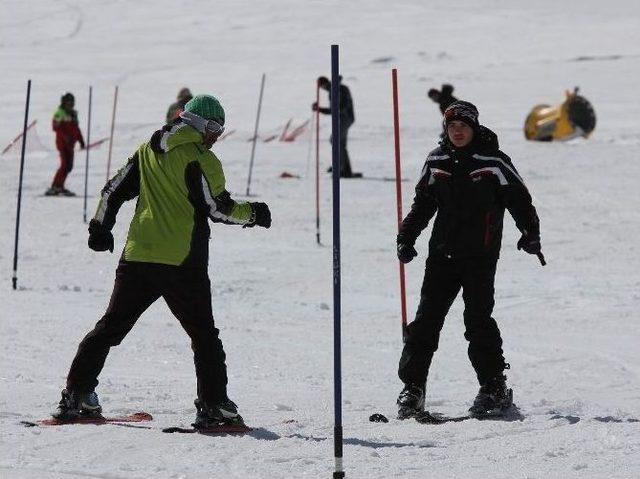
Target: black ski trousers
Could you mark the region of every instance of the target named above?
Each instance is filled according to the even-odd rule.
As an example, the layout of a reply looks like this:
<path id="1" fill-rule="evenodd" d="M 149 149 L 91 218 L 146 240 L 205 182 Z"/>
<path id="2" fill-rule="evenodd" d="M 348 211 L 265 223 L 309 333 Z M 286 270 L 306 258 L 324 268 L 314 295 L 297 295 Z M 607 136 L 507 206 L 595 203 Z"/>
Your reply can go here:
<path id="1" fill-rule="evenodd" d="M 421 298 L 414 321 L 407 326 L 405 343 L 399 365 L 399 377 L 405 383 L 412 383 L 424 387 L 433 355 L 438 347 L 439 337 L 447 312 L 461 289 L 463 289 L 465 337 L 469 342 L 468 347 L 469 358 L 475 370 L 480 384 L 485 384 L 489 379 L 502 373 L 505 367 L 500 333 L 496 322 L 491 316 L 494 304 L 494 281 L 496 270 L 496 259 L 488 258 L 448 259 L 444 257 L 429 257 L 426 262 L 425 274 L 421 292 Z"/>
<path id="2" fill-rule="evenodd" d="M 116 272 L 115 284 L 107 310 L 91 332 L 86 335 L 79 346 L 67 378 L 67 389 L 84 392 L 93 391 L 98 383 L 97 378 L 103 367 L 110 348 L 120 344 L 144 311 L 162 296 L 172 313 L 179 321 L 191 340 L 197 379 L 198 397 L 206 403 L 215 404 L 226 398 L 227 376 L 223 346 L 219 336 L 219 330 L 215 328 L 212 312 L 210 282 L 206 269 L 197 269 L 151 263 L 129 262 L 121 260 Z"/>

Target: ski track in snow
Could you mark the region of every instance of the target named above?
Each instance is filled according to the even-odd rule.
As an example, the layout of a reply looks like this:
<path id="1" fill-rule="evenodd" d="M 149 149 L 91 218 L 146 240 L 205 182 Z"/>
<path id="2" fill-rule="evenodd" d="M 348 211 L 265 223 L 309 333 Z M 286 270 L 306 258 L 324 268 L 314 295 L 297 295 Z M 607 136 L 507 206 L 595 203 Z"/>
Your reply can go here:
<path id="1" fill-rule="evenodd" d="M 315 99 L 315 77 L 330 74 L 329 44 L 341 44 L 341 71 L 354 96 L 356 122 L 348 138 L 353 167 L 372 179 L 394 177 L 390 68 L 399 68 L 404 212 L 408 211 L 424 158 L 435 145 L 441 122 L 438 110 L 425 96 L 427 88 L 453 82 L 456 94 L 479 105 L 481 121 L 494 130 L 534 195 L 541 221 L 546 267 L 514 248 L 519 235 L 507 214 L 496 285 L 496 316 L 502 331 L 509 378 L 522 419 L 510 421 L 468 421 L 432 426 L 392 419 L 400 384 L 395 374 L 401 347 L 395 242 L 395 184 L 387 181 L 342 181 L 342 227 L 344 458 L 347 477 L 388 478 L 637 478 L 640 472 L 640 331 L 637 324 L 640 301 L 639 206 L 640 104 L 635 100 L 639 72 L 640 6 L 631 0 L 616 8 L 597 0 L 519 2 L 478 0 L 426 6 L 418 0 L 398 1 L 392 12 L 388 2 L 242 2 L 206 8 L 194 0 L 179 2 L 20 2 L 4 1 L 0 32 L 0 59 L 3 69 L 1 142 L 8 143 L 21 129 L 26 78 L 33 78 L 30 119 L 38 119 L 37 133 L 49 152 L 30 152 L 25 167 L 17 292 L 10 290 L 18 167 L 16 155 L 1 156 L 0 261 L 6 274 L 0 288 L 0 476 L 15 478 L 236 478 L 329 477 L 333 468 L 333 370 L 330 176 L 321 176 L 322 248 L 315 245 L 314 165 L 308 166 L 309 132 L 292 143 L 258 143 L 250 200 L 270 203 L 274 225 L 269 231 L 212 225 L 210 270 L 215 318 L 227 353 L 230 395 L 255 431 L 245 436 L 212 437 L 161 433 L 163 427 L 189 425 L 194 415 L 195 378 L 188 338 L 161 300 L 146 312 L 123 343 L 111 351 L 98 389 L 105 412 L 113 415 L 145 410 L 155 416 L 150 429 L 109 425 L 24 428 L 18 422 L 46 417 L 56 404 L 78 342 L 105 310 L 134 204 L 124 204 L 114 230 L 117 254 L 96 254 L 87 249 L 82 198 L 43 198 L 57 164 L 49 122 L 61 92 L 74 91 L 82 130 L 86 128 L 88 84 L 95 87 L 91 138 L 108 136 L 114 84 L 120 85 L 112 165 L 116 169 L 160 124 L 179 87 L 220 95 L 235 134 L 216 145 L 231 192 L 245 193 L 250 144 L 261 72 L 267 74 L 261 129 L 264 134 L 291 119 L 300 122 L 309 118 L 309 106 Z M 449 313 L 428 382 L 427 409 L 447 415 L 464 415 L 477 390 L 463 335 L 462 304 L 458 298 Z M 533 104 L 558 102 L 576 84 L 595 107 L 598 123 L 592 139 L 550 144 L 526 143 L 521 125 Z M 410 320 L 417 305 L 429 230 L 416 243 L 420 256 L 406 268 Z M 88 213 L 92 216 L 105 178 L 107 144 L 91 152 Z M 321 172 L 330 165 L 330 119 L 321 117 Z M 85 153 L 78 151 L 67 187 L 83 192 Z M 367 418 L 376 411 L 389 416 L 390 424 L 370 423 Z M 282 171 L 305 176 L 300 179 L 279 180 Z"/>

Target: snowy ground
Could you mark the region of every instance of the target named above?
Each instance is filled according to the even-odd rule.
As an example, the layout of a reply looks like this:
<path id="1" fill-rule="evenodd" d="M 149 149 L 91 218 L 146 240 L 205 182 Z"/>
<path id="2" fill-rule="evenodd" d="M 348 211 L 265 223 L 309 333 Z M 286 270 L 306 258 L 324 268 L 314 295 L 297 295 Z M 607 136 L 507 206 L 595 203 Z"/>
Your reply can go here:
<path id="1" fill-rule="evenodd" d="M 640 109 L 636 90 L 640 67 L 640 5 L 635 1 L 523 1 L 473 0 L 447 3 L 422 1 L 280 2 L 152 2 L 0 1 L 1 141 L 3 147 L 21 129 L 26 78 L 33 79 L 31 118 L 37 118 L 39 139 L 53 151 L 49 119 L 62 91 L 74 91 L 84 132 L 88 84 L 94 87 L 93 139 L 108 133 L 113 86 L 121 87 L 113 161 L 119 165 L 161 122 L 179 87 L 218 94 L 227 110 L 228 128 L 238 131 L 214 148 L 224 162 L 230 190 L 244 193 L 260 74 L 267 73 L 262 123 L 265 132 L 291 119 L 308 119 L 317 75 L 329 73 L 329 44 L 340 43 L 342 73 L 353 94 L 357 113 L 349 145 L 354 167 L 374 179 L 343 182 L 342 205 L 344 421 L 346 477 L 631 478 L 640 476 L 640 423 L 628 421 L 640 418 L 640 364 L 638 314 L 640 303 L 639 195 Z M 332 329 L 331 248 L 316 246 L 312 168 L 307 168 L 309 136 L 292 143 L 259 143 L 252 191 L 273 208 L 272 230 L 213 227 L 211 268 L 215 313 L 228 356 L 231 395 L 256 433 L 243 437 L 214 438 L 111 426 L 25 429 L 17 422 L 45 417 L 55 405 L 78 342 L 105 310 L 119 255 L 97 254 L 87 249 L 82 199 L 43 198 L 58 161 L 54 153 L 29 155 L 25 169 L 18 292 L 10 290 L 18 164 L 15 156 L 0 156 L 0 259 L 4 281 L 0 288 L 0 476 L 10 478 L 70 478 L 329 477 L 333 468 Z M 401 347 L 395 240 L 395 193 L 393 183 L 375 179 L 393 176 L 390 69 L 398 66 L 400 78 L 405 211 L 426 152 L 434 146 L 440 123 L 438 108 L 424 97 L 427 88 L 451 81 L 459 95 L 478 104 L 483 122 L 494 129 L 535 195 L 548 267 L 515 250 L 516 229 L 507 217 L 497 283 L 495 315 L 502 329 L 512 388 L 524 419 L 511 422 L 466 422 L 435 427 L 408 423 L 371 424 L 367 417 L 378 410 L 392 416 L 400 385 L 395 372 Z M 195 383 L 188 339 L 162 302 L 156 303 L 109 358 L 98 390 L 107 413 L 149 411 L 157 428 L 191 422 Z M 477 390 L 463 337 L 462 304 L 457 301 L 447 320 L 428 386 L 428 408 L 451 414 L 464 413 Z M 564 89 L 578 85 L 595 106 L 599 121 L 593 139 L 562 144 L 528 144 L 521 135 L 523 119 L 534 104 L 560 102 Z M 89 210 L 92 216 L 105 175 L 106 147 L 91 154 Z M 410 316 L 417 303 L 428 234 L 418 244 L 422 256 L 407 267 Z M 323 176 L 322 229 L 324 245 L 330 245 L 331 203 L 328 176 Z M 121 210 L 114 234 L 121 249 L 133 208 L 131 204 Z M 83 191 L 84 155 L 79 153 L 67 186 Z M 329 165 L 328 118 L 322 118 L 322 168 Z M 284 170 L 303 175 L 298 181 L 277 179 Z"/>

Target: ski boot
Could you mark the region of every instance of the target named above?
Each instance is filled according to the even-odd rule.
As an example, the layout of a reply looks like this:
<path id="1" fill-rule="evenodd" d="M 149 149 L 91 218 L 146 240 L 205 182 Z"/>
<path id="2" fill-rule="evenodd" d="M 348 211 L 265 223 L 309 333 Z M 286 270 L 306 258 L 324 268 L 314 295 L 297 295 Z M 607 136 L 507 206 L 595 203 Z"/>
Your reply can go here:
<path id="1" fill-rule="evenodd" d="M 491 417 L 495 417 L 503 415 L 513 404 L 513 394 L 512 389 L 508 389 L 506 385 L 506 377 L 502 374 L 493 378 L 489 379 L 486 383 L 481 386 L 472 406 L 469 410 L 471 416 L 476 418 Z"/>
<path id="2" fill-rule="evenodd" d="M 80 393 L 63 389 L 62 392 L 62 397 L 55 412 L 51 415 L 56 419 L 63 421 L 68 421 L 76 419 L 80 417 L 101 417 L 102 408 L 101 408 L 97 394 L 93 391 L 86 393 Z"/>
<path id="3" fill-rule="evenodd" d="M 405 419 L 417 416 L 424 411 L 425 393 L 424 388 L 410 383 L 405 385 L 397 400 L 398 412 L 398 419 Z"/>
<path id="4" fill-rule="evenodd" d="M 67 189 L 63 187 L 64 188 L 61 188 L 59 195 L 64 196 L 71 197 L 75 197 L 76 195 L 76 193 L 72 192 L 73 191 Z"/>
<path id="5" fill-rule="evenodd" d="M 191 425 L 196 429 L 203 429 L 212 428 L 217 426 L 230 425 L 244 425 L 243 419 L 238 413 L 236 404 L 226 397 L 224 400 L 216 404 L 210 406 L 200 399 L 196 399 L 194 402 L 197 412 L 195 422 Z"/>
<path id="6" fill-rule="evenodd" d="M 44 194 L 46 196 L 56 196 L 61 195 L 62 191 L 62 190 L 60 187 L 52 186 L 46 190 Z"/>

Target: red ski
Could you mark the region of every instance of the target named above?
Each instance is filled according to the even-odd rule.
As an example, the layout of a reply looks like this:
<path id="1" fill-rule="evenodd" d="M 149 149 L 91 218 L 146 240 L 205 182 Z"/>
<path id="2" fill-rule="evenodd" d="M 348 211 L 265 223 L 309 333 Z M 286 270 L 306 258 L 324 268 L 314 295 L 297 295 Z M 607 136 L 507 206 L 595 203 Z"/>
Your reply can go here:
<path id="1" fill-rule="evenodd" d="M 61 420 L 53 418 L 44 419 L 32 422 L 33 421 L 21 421 L 21 424 L 27 427 L 42 426 L 54 426 L 76 424 L 92 424 L 96 425 L 112 423 L 134 423 L 151 421 L 153 418 L 151 414 L 144 412 L 138 412 L 132 414 L 117 416 L 80 417 L 70 420 Z"/>

